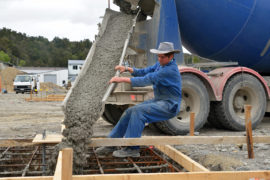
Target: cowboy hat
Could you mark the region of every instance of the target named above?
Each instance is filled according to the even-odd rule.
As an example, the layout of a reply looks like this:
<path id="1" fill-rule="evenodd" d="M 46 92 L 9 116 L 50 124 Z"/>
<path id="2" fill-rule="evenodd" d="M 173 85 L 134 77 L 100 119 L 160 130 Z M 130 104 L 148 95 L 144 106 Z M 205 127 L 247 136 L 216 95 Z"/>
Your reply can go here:
<path id="1" fill-rule="evenodd" d="M 179 53 L 182 51 L 175 49 L 174 48 L 174 44 L 170 42 L 161 42 L 158 48 L 159 49 L 150 49 L 150 52 L 154 54 L 160 54 L 175 53 Z"/>

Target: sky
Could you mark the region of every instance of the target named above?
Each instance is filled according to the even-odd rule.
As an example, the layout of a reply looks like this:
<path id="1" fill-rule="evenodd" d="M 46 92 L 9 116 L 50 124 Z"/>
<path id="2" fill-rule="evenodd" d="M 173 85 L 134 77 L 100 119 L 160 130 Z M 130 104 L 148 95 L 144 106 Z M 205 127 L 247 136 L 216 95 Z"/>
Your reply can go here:
<path id="1" fill-rule="evenodd" d="M 62 38 L 66 37 L 72 41 L 76 41 L 86 39 L 94 40 L 95 34 L 97 34 L 97 24 L 103 20 L 99 17 L 104 16 L 105 10 L 108 6 L 108 0 L 0 0 L 0 28 L 5 27 L 14 30 L 18 32 L 25 33 L 29 36 L 43 36 L 51 40 L 56 36 Z M 111 0 L 111 8 L 115 10 L 120 10 L 117 6 L 113 4 Z"/>
<path id="2" fill-rule="evenodd" d="M 95 36 L 98 32 L 98 28 L 97 24 L 101 23 L 105 10 L 108 6 L 108 0 L 0 0 L 0 28 L 8 28 L 25 34 L 29 36 L 42 36 L 51 40 L 55 37 L 63 38 L 67 38 L 72 41 L 78 41 L 86 39 L 93 41 Z M 110 5 L 111 9 L 119 11 L 119 7 L 113 4 L 113 0 L 110 0 Z M 184 47 L 184 52 L 188 52 Z"/>

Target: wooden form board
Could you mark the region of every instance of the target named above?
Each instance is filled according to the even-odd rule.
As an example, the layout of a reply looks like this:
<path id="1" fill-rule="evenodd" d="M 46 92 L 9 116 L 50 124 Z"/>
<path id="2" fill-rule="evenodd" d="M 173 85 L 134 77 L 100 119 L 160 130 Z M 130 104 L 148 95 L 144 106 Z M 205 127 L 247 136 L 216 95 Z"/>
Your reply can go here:
<path id="1" fill-rule="evenodd" d="M 186 155 L 182 153 L 176 149 L 169 145 L 165 145 L 167 146 L 157 146 L 156 148 L 168 156 L 180 165 L 190 172 L 209 172 L 209 170 Z"/>
<path id="2" fill-rule="evenodd" d="M 53 180 L 53 177 L 49 176 L 41 176 L 37 177 L 12 177 L 4 178 L 0 178 L 0 180 Z"/>
<path id="3" fill-rule="evenodd" d="M 54 174 L 53 180 L 62 180 L 62 151 L 60 151 L 58 155 L 57 163 L 56 166 Z"/>
<path id="4" fill-rule="evenodd" d="M 79 176 L 73 176 L 73 180 L 243 180 L 260 179 L 269 180 L 270 176 L 270 171 L 257 171 L 259 172 L 253 171 L 247 172 L 241 171 L 243 172 L 237 172 L 234 171 L 230 172 L 202 172 L 174 173 L 170 173 L 148 174 L 123 174 L 109 175 Z"/>
<path id="5" fill-rule="evenodd" d="M 58 159 L 57 158 L 57 163 L 54 175 L 53 180 L 72 180 L 72 172 L 73 150 L 70 148 L 66 148 L 59 152 Z"/>
<path id="6" fill-rule="evenodd" d="M 35 145 L 32 141 L 31 139 L 20 140 L 4 139 L 0 139 L 0 147 L 9 147 L 24 146 L 30 146 Z"/>
<path id="7" fill-rule="evenodd" d="M 270 171 L 224 171 L 222 172 L 193 172 L 171 173 L 159 173 L 151 174 L 147 173 L 143 174 L 119 174 L 97 175 L 90 175 L 74 176 L 73 175 L 72 180 L 165 180 L 163 179 L 172 180 L 226 180 L 247 180 L 260 179 L 269 180 L 270 178 Z M 18 177 L 14 178 L 0 178 L 0 180 L 53 180 L 53 177 L 34 177 L 32 178 L 28 177 L 22 178 L 24 177 Z"/>
<path id="8" fill-rule="evenodd" d="M 246 143 L 246 137 L 244 136 L 144 136 L 146 137 L 138 138 L 92 138 L 91 141 L 90 146 L 94 147 L 103 146 L 126 146 L 147 145 L 145 146 L 152 145 L 177 145 L 186 144 L 184 145 L 191 144 L 239 144 Z M 61 142 L 62 136 L 63 135 L 47 135 L 47 136 L 43 141 L 41 133 L 39 134 L 34 138 L 33 143 L 40 144 L 54 144 Z M 253 142 L 256 143 L 263 143 L 270 144 L 270 136 L 254 136 L 253 138 Z"/>

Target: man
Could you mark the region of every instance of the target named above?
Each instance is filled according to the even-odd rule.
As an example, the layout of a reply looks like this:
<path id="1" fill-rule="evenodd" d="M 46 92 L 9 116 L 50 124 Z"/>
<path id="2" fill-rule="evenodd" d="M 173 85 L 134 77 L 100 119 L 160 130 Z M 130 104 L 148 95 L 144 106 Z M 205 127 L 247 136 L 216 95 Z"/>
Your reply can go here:
<path id="1" fill-rule="evenodd" d="M 176 63 L 174 57 L 174 53 L 179 53 L 181 50 L 175 50 L 173 43 L 167 42 L 161 42 L 158 49 L 151 49 L 150 52 L 158 55 L 158 62 L 154 65 L 143 69 L 139 69 L 121 66 L 116 66 L 115 69 L 121 72 L 129 71 L 134 76 L 133 78 L 123 77 L 113 77 L 110 81 L 110 83 L 131 83 L 132 87 L 139 87 L 153 85 L 154 93 L 154 99 L 149 100 L 127 109 L 123 114 L 118 122 L 109 135 L 110 138 L 136 138 L 141 137 L 141 135 L 146 123 L 152 123 L 167 120 L 176 116 L 180 110 L 181 94 L 181 77 Z M 133 147 L 128 147 L 118 150 L 114 147 L 102 147 L 95 150 L 99 154 L 106 154 L 112 152 L 115 157 L 140 157 L 140 150 L 138 146 Z"/>

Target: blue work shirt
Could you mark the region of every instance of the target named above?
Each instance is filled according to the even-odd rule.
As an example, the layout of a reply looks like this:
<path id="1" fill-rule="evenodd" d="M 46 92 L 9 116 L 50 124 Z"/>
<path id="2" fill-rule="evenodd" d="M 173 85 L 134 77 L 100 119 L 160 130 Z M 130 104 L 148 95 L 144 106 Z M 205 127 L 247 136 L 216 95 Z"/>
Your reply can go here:
<path id="1" fill-rule="evenodd" d="M 135 77 L 131 78 L 131 83 L 132 87 L 142 87 L 146 86 L 153 85 L 154 93 L 154 100 L 164 100 L 168 102 L 169 106 L 169 110 L 176 115 L 177 115 L 180 109 L 181 97 L 181 77 L 175 59 L 172 59 L 169 63 L 163 66 L 161 66 L 159 62 L 152 66 L 142 69 L 133 68 L 134 73 L 133 71 L 132 75 Z"/>

